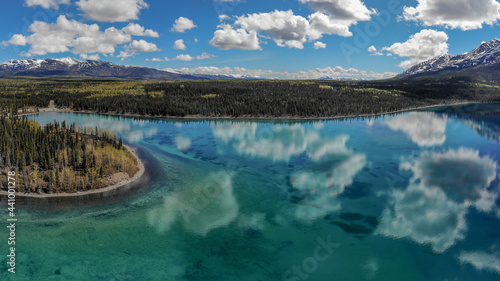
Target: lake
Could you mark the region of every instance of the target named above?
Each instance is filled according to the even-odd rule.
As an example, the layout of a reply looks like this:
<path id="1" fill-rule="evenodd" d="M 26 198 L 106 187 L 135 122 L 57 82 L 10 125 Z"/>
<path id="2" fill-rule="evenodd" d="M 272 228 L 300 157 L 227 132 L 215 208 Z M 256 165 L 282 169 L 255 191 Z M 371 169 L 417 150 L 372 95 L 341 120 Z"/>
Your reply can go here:
<path id="1" fill-rule="evenodd" d="M 385 280 L 500 280 L 500 208 L 498 176 L 500 156 L 500 104 L 477 104 L 411 112 L 375 118 L 305 122 L 197 121 L 165 121 L 68 113 L 46 113 L 29 117 L 43 124 L 56 120 L 83 126 L 107 128 L 123 138 L 125 143 L 135 147 L 146 163 L 150 179 L 147 185 L 119 201 L 60 210 L 41 210 L 17 209 L 18 221 L 16 250 L 17 263 L 15 276 L 6 272 L 7 236 L 3 234 L 0 279 L 25 280 Z"/>

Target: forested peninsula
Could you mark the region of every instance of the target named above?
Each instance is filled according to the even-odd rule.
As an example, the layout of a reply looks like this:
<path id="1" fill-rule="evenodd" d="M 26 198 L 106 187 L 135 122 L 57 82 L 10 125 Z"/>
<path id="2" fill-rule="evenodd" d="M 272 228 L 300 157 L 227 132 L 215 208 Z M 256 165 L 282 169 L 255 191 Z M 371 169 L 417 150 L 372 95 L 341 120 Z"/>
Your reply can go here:
<path id="1" fill-rule="evenodd" d="M 119 183 L 132 177 L 139 171 L 138 159 L 125 148 L 121 139 L 109 131 L 96 128 L 76 128 L 75 124 L 69 124 L 56 122 L 50 123 L 42 127 L 38 122 L 14 115 L 7 116 L 3 113 L 0 117 L 0 169 L 2 173 L 2 177 L 6 177 L 8 172 L 16 171 L 16 191 L 20 194 L 50 194 L 73 193 L 96 190 Z M 0 183 L 0 190 L 7 191 L 6 180 Z"/>

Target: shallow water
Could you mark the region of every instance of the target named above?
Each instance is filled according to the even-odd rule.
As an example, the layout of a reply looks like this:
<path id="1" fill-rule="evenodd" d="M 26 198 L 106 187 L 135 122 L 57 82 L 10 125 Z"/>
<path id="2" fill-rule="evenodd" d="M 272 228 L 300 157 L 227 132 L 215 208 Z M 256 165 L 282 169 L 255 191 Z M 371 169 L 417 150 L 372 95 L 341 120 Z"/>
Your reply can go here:
<path id="1" fill-rule="evenodd" d="M 67 113 L 48 113 L 30 117 L 42 124 L 55 120 L 102 128 L 108 128 L 139 149 L 153 175 L 147 187 L 119 202 L 59 211 L 17 210 L 16 275 L 8 273 L 5 256 L 7 252 L 7 232 L 2 232 L 0 280 L 17 280 L 478 280 L 498 280 L 500 276 L 500 213 L 498 167 L 500 152 L 500 104 L 488 104 L 414 112 L 378 118 L 343 121 L 301 122 L 162 121 Z"/>

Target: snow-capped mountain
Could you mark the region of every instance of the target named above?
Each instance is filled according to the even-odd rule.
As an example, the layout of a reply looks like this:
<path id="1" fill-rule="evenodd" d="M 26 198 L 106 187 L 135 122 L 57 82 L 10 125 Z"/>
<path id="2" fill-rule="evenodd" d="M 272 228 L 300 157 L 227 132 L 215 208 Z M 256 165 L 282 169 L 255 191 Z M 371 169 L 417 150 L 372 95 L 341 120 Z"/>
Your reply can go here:
<path id="1" fill-rule="evenodd" d="M 207 75 L 195 75 L 176 73 L 155 69 L 143 67 L 118 65 L 110 62 L 89 60 L 79 60 L 71 58 L 62 58 L 58 59 L 43 59 L 11 60 L 0 65 L 0 77 L 27 76 L 58 76 L 89 77 L 107 77 L 126 78 L 147 79 L 170 80 L 201 79 L 221 79 Z"/>
<path id="2" fill-rule="evenodd" d="M 500 63 L 500 39 L 493 39 L 493 40 L 483 43 L 472 51 L 464 54 L 456 55 L 450 55 L 448 54 L 437 57 L 413 66 L 396 77 L 404 77 L 419 74 L 427 74 L 444 70 L 460 70 L 469 68 L 491 66 Z"/>

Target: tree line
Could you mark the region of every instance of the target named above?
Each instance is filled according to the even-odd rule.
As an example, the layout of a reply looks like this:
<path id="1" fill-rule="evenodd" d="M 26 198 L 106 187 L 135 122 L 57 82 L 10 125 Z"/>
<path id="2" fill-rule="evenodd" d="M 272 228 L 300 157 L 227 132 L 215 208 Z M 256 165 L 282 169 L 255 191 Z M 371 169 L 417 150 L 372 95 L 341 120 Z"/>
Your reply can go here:
<path id="1" fill-rule="evenodd" d="M 136 160 L 128 151 L 123 148 L 123 141 L 107 130 L 101 130 L 97 128 L 81 128 L 77 129 L 74 123 L 69 125 L 64 121 L 50 123 L 42 127 L 39 123 L 23 117 L 12 116 L 8 117 L 3 113 L 0 117 L 0 169 L 4 171 L 15 169 L 18 175 L 17 191 L 27 193 L 51 193 L 83 191 L 107 186 L 106 177 L 122 171 L 132 177 L 138 169 Z M 3 190 L 8 187 L 2 186 Z"/>

